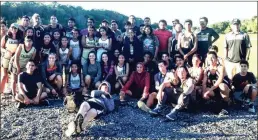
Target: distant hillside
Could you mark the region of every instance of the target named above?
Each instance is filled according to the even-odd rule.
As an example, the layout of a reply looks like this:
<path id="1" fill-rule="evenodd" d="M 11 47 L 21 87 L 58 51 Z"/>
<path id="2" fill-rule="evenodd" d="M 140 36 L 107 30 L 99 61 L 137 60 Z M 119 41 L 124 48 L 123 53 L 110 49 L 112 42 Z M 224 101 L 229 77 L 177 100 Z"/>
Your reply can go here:
<path id="1" fill-rule="evenodd" d="M 56 15 L 59 23 L 60 23 L 66 26 L 67 24 L 67 20 L 71 17 L 75 18 L 76 20 L 77 27 L 81 29 L 86 27 L 86 19 L 90 17 L 95 19 L 94 20 L 96 21 L 95 25 L 98 26 L 104 18 L 105 19 L 109 21 L 114 20 L 118 21 L 119 28 L 123 28 L 124 27 L 123 23 L 128 20 L 128 16 L 119 13 L 114 11 L 99 9 L 101 10 L 84 10 L 81 6 L 77 7 L 68 5 L 62 5 L 55 2 L 49 5 L 46 5 L 42 2 L 5 2 L 5 3 L 1 5 L 1 17 L 4 17 L 7 21 L 9 25 L 14 22 L 16 22 L 19 17 L 20 19 L 23 15 L 27 15 L 31 17 L 34 13 L 38 13 L 41 17 L 43 24 L 49 24 L 50 16 L 52 15 Z M 142 19 L 136 17 L 136 21 L 137 25 L 139 25 L 144 22 L 143 21 Z"/>

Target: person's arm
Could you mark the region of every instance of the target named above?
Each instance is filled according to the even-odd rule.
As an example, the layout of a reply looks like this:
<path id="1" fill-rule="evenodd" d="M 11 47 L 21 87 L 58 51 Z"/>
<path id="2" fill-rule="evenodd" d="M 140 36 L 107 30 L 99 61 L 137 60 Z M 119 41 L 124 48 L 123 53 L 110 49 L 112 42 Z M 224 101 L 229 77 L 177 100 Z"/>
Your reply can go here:
<path id="1" fill-rule="evenodd" d="M 112 38 L 109 38 L 109 41 L 108 48 L 105 48 L 109 51 L 110 51 L 112 46 Z"/>
<path id="2" fill-rule="evenodd" d="M 160 86 L 161 84 L 158 79 L 159 74 L 156 74 L 154 77 L 155 85 L 155 89 L 158 90 L 160 89 Z"/>
<path id="3" fill-rule="evenodd" d="M 43 86 L 41 82 L 37 82 L 37 87 L 38 87 L 36 99 L 36 103 L 38 104 L 40 100 L 40 98 L 42 94 L 42 88 Z"/>
<path id="4" fill-rule="evenodd" d="M 224 76 L 224 69 L 225 68 L 221 67 L 217 70 L 219 71 L 219 78 L 218 79 L 210 89 L 210 91 L 212 91 L 218 87 L 220 83 L 221 84 L 222 83 Z"/>
<path id="5" fill-rule="evenodd" d="M 201 69 L 199 71 L 200 75 L 199 73 L 198 77 L 196 77 L 196 81 L 197 79 L 196 83 L 200 83 L 202 80 L 204 76 L 204 71 L 201 66 Z"/>
<path id="6" fill-rule="evenodd" d="M 192 93 L 195 87 L 194 84 L 193 79 L 189 78 L 186 82 L 187 88 L 183 88 L 184 91 L 183 92 L 184 95 L 188 95 Z"/>
<path id="7" fill-rule="evenodd" d="M 84 34 L 81 39 L 81 43 L 84 49 L 86 46 L 86 36 Z"/>
<path id="8" fill-rule="evenodd" d="M 36 55 L 36 48 L 32 55 L 31 59 L 34 60 Z"/>
<path id="9" fill-rule="evenodd" d="M 116 80 L 118 77 L 119 76 L 120 76 L 118 73 L 118 71 L 116 66 L 116 64 L 114 69 L 115 69 Z"/>
<path id="10" fill-rule="evenodd" d="M 100 81 L 101 77 L 101 72 L 102 74 L 101 69 L 100 63 L 94 62 L 97 63 L 97 75 L 94 79 L 94 83 L 98 83 L 96 82 Z"/>
<path id="11" fill-rule="evenodd" d="M 211 29 L 212 31 L 212 35 L 214 39 L 212 40 L 211 44 L 212 44 L 218 40 L 220 36 L 219 37 L 219 33 L 218 35 L 213 29 Z"/>
<path id="12" fill-rule="evenodd" d="M 45 87 L 49 88 L 51 92 L 53 89 L 54 89 L 47 80 L 46 72 L 47 66 L 46 67 L 47 63 L 43 63 L 41 66 L 41 73 L 43 80 L 43 84 L 44 82 Z"/>
<path id="13" fill-rule="evenodd" d="M 207 85 L 207 71 L 205 69 L 204 74 L 204 75 L 202 83 L 202 90 L 204 93 L 207 87 L 206 83 Z"/>
<path id="14" fill-rule="evenodd" d="M 170 52 L 171 54 L 172 43 L 172 37 L 169 38 L 168 47 L 168 52 L 170 58 L 171 56 Z"/>
<path id="15" fill-rule="evenodd" d="M 155 53 L 154 58 L 156 61 L 158 56 L 159 46 L 160 46 L 158 38 L 155 36 L 154 35 L 156 50 L 155 48 Z"/>
<path id="16" fill-rule="evenodd" d="M 88 63 L 87 61 L 84 65 L 83 63 L 83 73 L 84 77 L 88 75 Z"/>
<path id="17" fill-rule="evenodd" d="M 256 78 L 252 72 L 251 75 L 252 79 L 251 77 L 252 81 L 251 79 L 251 85 L 257 87 L 258 87 L 258 83 L 256 79 Z"/>
<path id="18" fill-rule="evenodd" d="M 67 55 L 68 55 L 67 58 L 69 59 L 71 57 L 72 53 L 72 47 L 69 47 L 69 51 Z"/>
<path id="19" fill-rule="evenodd" d="M 65 87 L 67 88 L 70 87 L 70 73 L 67 75 Z"/>
<path id="20" fill-rule="evenodd" d="M 62 65 L 61 67 L 60 63 L 56 62 L 57 68 L 57 72 L 56 70 L 55 74 L 58 74 L 62 76 Z"/>
<path id="21" fill-rule="evenodd" d="M 17 72 L 19 75 L 20 71 L 20 66 L 19 61 L 22 48 L 23 45 L 19 45 L 18 48 L 15 53 L 15 58 L 14 56 L 15 60 L 15 64 L 17 67 Z"/>
<path id="22" fill-rule="evenodd" d="M 18 89 L 19 93 L 23 95 L 24 97 L 25 102 L 27 100 L 28 100 L 30 99 L 26 96 L 24 87 L 26 86 L 23 84 L 23 80 L 24 80 L 22 76 L 22 74 L 21 72 L 18 76 Z"/>
<path id="23" fill-rule="evenodd" d="M 194 47 L 191 49 L 192 50 L 185 55 L 188 57 L 197 51 L 198 42 L 198 38 L 197 35 L 194 35 Z"/>
<path id="24" fill-rule="evenodd" d="M 125 76 L 128 77 L 129 75 L 129 71 L 130 67 L 129 69 L 129 63 L 126 63 L 126 72 Z"/>
<path id="25" fill-rule="evenodd" d="M 250 39 L 248 34 L 247 33 L 245 38 L 246 50 L 246 58 L 244 58 L 248 61 L 249 60 L 250 52 L 250 48 L 252 47 Z"/>
<path id="26" fill-rule="evenodd" d="M 130 87 L 134 81 L 134 77 L 135 73 L 134 75 L 135 72 L 133 72 L 130 77 L 129 79 L 121 90 L 121 91 L 126 92 Z"/>
<path id="27" fill-rule="evenodd" d="M 5 42 L 6 35 L 2 37 L 1 42 L 1 49 L 5 49 L 6 40 Z"/>
<path id="28" fill-rule="evenodd" d="M 227 35 L 225 35 L 224 44 L 224 59 L 227 59 L 228 57 L 228 46 L 227 39 Z"/>
<path id="29" fill-rule="evenodd" d="M 181 48 L 182 46 L 181 42 L 181 38 L 182 34 L 180 33 L 178 36 L 178 43 L 177 41 L 178 49 L 179 53 L 183 56 L 185 55 Z"/>

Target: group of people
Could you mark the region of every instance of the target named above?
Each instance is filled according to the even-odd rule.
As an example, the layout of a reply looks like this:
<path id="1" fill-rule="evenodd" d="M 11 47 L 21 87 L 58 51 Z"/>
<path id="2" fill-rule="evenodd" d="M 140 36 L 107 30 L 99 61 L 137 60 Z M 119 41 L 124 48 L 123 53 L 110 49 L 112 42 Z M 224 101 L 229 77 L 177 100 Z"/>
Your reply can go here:
<path id="1" fill-rule="evenodd" d="M 165 116 L 169 120 L 175 120 L 179 111 L 183 109 L 193 109 L 193 107 L 213 102 L 217 103 L 214 107 L 217 114 L 228 114 L 227 107 L 236 101 L 246 101 L 249 112 L 255 112 L 254 104 L 257 94 L 257 81 L 253 73 L 248 71 L 249 64 L 248 62 L 251 45 L 248 34 L 240 31 L 241 21 L 234 18 L 231 23 L 232 31 L 225 35 L 224 58 L 218 57 L 218 46 L 212 45 L 220 36 L 211 28 L 207 27 L 208 17 L 199 18 L 200 30 L 197 34 L 192 31 L 192 20 L 186 19 L 182 25 L 177 18 L 172 21 L 173 25 L 172 30 L 168 30 L 166 20 L 160 20 L 158 29 L 152 29 L 150 17 L 144 18 L 144 23 L 139 26 L 135 25 L 135 16 L 130 15 L 122 30 L 118 29 L 117 21 L 111 21 L 103 20 L 99 28 L 96 28 L 94 19 L 87 18 L 87 28 L 79 30 L 76 26 L 75 18 L 69 18 L 67 27 L 60 24 L 55 15 L 51 16 L 49 25 L 42 25 L 39 13 L 31 16 L 22 16 L 22 24 L 12 23 L 8 29 L 5 21 L 1 21 L 1 75 L 0 92 L 3 100 L 3 94 L 10 73 L 12 79 L 11 84 L 13 98 L 19 109 L 28 105 L 49 105 L 48 98 L 63 97 L 72 95 L 78 110 L 75 120 L 70 123 L 66 132 L 68 136 L 82 131 L 82 123 L 89 121 L 100 115 L 105 114 L 113 110 L 115 105 L 111 94 L 119 93 L 121 105 L 127 105 L 127 98 L 135 98 L 139 100 L 137 104 L 139 108 L 153 115 L 158 115 L 166 104 L 173 106 L 170 113 Z"/>

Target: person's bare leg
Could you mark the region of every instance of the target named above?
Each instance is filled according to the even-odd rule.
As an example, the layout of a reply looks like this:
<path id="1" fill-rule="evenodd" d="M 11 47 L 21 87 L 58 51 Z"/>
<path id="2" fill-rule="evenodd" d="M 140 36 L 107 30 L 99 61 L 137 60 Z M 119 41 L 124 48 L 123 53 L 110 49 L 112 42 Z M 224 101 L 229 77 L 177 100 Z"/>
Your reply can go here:
<path id="1" fill-rule="evenodd" d="M 55 80 L 55 82 L 59 90 L 61 89 L 63 84 L 62 81 L 62 77 L 59 75 L 58 74 Z"/>
<path id="2" fill-rule="evenodd" d="M 15 96 L 15 100 L 20 102 L 23 103 L 24 103 L 24 99 L 23 95 L 19 94 L 16 94 Z"/>
<path id="3" fill-rule="evenodd" d="M 7 69 L 5 69 L 1 67 L 2 71 L 1 69 L 2 72 L 1 77 L 2 75 L 1 80 L 0 89 L 0 93 L 3 93 L 5 88 L 5 84 L 7 83 L 8 77 Z"/>
<path id="4" fill-rule="evenodd" d="M 85 78 L 85 83 L 88 89 L 90 87 L 91 81 L 91 77 L 88 75 L 86 76 L 85 76 L 84 80 Z"/>
<path id="5" fill-rule="evenodd" d="M 257 89 L 254 89 L 253 87 L 251 97 L 251 101 L 254 102 L 257 96 Z M 244 90 L 243 90 L 245 94 L 248 94 L 249 89 L 251 85 L 249 85 L 249 84 L 245 86 Z"/>
<path id="6" fill-rule="evenodd" d="M 13 97 L 15 97 L 16 93 L 16 86 L 17 80 L 17 76 L 18 75 L 12 74 L 11 78 L 12 77 L 11 89 L 12 88 Z"/>
<path id="7" fill-rule="evenodd" d="M 156 100 L 157 94 L 158 93 L 154 92 L 150 94 L 148 99 L 147 102 L 147 106 L 150 107 L 153 105 L 155 98 Z"/>
<path id="8" fill-rule="evenodd" d="M 87 113 L 84 118 L 84 124 L 88 124 L 86 123 L 94 119 L 97 115 L 98 114 L 96 109 L 92 108 L 87 112 Z"/>
<path id="9" fill-rule="evenodd" d="M 229 91 L 230 91 L 227 85 L 223 83 L 222 82 L 219 86 L 221 93 L 221 95 L 224 101 L 228 102 L 229 100 Z"/>
<path id="10" fill-rule="evenodd" d="M 40 101 L 46 99 L 48 97 L 46 92 L 42 92 L 41 96 L 40 97 Z"/>

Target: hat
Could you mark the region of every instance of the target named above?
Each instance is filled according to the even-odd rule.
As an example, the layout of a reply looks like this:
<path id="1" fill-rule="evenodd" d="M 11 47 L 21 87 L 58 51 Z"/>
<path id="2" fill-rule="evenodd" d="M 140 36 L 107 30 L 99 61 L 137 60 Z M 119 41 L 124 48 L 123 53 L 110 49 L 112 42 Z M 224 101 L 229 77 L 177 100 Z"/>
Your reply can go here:
<path id="1" fill-rule="evenodd" d="M 14 27 L 18 29 L 19 27 L 20 26 L 16 23 L 12 23 L 10 27 Z"/>
<path id="2" fill-rule="evenodd" d="M 232 24 L 241 24 L 241 21 L 240 20 L 235 18 L 235 19 L 232 20 Z"/>

